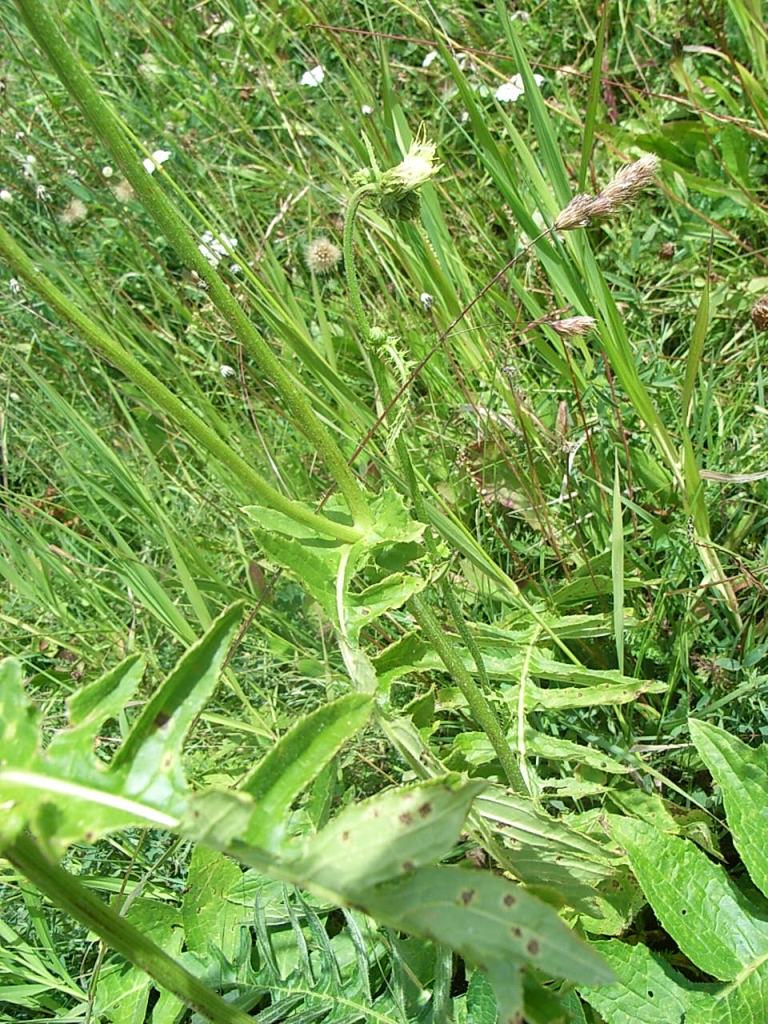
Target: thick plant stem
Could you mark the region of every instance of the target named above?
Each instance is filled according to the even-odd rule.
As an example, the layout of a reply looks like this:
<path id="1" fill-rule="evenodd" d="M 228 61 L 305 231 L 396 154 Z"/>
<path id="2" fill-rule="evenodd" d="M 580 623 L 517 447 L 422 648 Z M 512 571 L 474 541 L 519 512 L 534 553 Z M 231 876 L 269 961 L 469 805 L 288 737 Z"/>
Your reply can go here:
<path id="1" fill-rule="evenodd" d="M 76 307 L 67 296 L 42 274 L 9 234 L 0 225 L 0 252 L 15 274 L 31 286 L 63 317 L 75 326 L 85 337 L 92 347 L 139 387 L 159 410 L 175 420 L 183 430 L 228 469 L 249 494 L 260 502 L 281 512 L 295 521 L 302 522 L 323 534 L 352 544 L 360 538 L 360 530 L 335 522 L 310 510 L 287 497 L 273 487 L 216 433 L 205 421 L 190 409 L 130 353 L 108 335 L 101 326 Z"/>
<path id="2" fill-rule="evenodd" d="M 515 758 L 497 718 L 487 699 L 465 666 L 454 647 L 448 640 L 443 629 L 428 604 L 418 595 L 410 599 L 408 606 L 426 637 L 432 645 L 461 691 L 468 704 L 471 715 L 486 734 L 500 762 L 506 777 L 512 787 L 518 791 L 525 791 L 524 783 Z"/>
<path id="3" fill-rule="evenodd" d="M 343 230 L 343 248 L 344 268 L 348 292 L 357 327 L 360 332 L 362 343 L 370 338 L 370 327 L 362 303 L 356 267 L 354 249 L 354 228 L 356 215 L 360 205 L 367 195 L 376 190 L 370 185 L 365 185 L 354 192 L 350 199 L 346 209 Z"/>
<path id="4" fill-rule="evenodd" d="M 253 1024 L 253 1018 L 227 1002 L 179 964 L 133 925 L 84 887 L 77 879 L 48 859 L 30 837 L 22 836 L 2 851 L 3 856 L 26 878 L 36 886 L 52 903 L 98 935 L 102 941 L 152 978 L 160 987 L 173 993 L 187 1006 L 215 1024 Z"/>
<path id="5" fill-rule="evenodd" d="M 207 284 L 211 301 L 229 325 L 236 337 L 274 387 L 306 437 L 312 442 L 344 497 L 356 523 L 363 527 L 370 524 L 371 515 L 365 494 L 335 440 L 316 414 L 310 402 L 251 322 L 221 278 L 202 253 L 184 221 L 153 176 L 147 172 L 136 149 L 129 141 L 123 123 L 97 89 L 61 33 L 44 0 L 15 0 L 31 34 L 49 59 L 62 82 L 80 106 L 87 120 L 97 132 L 145 206 L 174 247 L 186 266 L 195 271 Z"/>

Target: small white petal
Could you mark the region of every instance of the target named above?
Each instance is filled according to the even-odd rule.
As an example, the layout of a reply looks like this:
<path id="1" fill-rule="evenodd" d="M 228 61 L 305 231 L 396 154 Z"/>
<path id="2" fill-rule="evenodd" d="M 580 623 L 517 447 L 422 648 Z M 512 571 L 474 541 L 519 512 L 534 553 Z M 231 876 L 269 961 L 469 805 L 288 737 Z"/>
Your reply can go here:
<path id="1" fill-rule="evenodd" d="M 151 158 L 144 158 L 142 162 L 148 173 L 151 174 L 172 156 L 172 152 L 159 149 L 152 152 Z"/>
<path id="2" fill-rule="evenodd" d="M 316 87 L 323 83 L 325 75 L 325 70 L 322 65 L 318 65 L 310 70 L 303 73 L 299 84 L 310 87 Z"/>
<path id="3" fill-rule="evenodd" d="M 434 61 L 439 57 L 438 51 L 432 50 L 427 53 L 422 62 L 422 68 L 429 68 Z"/>
<path id="4" fill-rule="evenodd" d="M 370 116 L 373 112 L 373 108 L 367 104 L 363 104 L 361 107 L 361 113 L 365 116 Z"/>
<path id="5" fill-rule="evenodd" d="M 524 93 L 524 89 L 521 76 L 517 73 L 509 80 L 498 87 L 494 95 L 496 100 L 503 103 L 516 102 Z"/>
<path id="6" fill-rule="evenodd" d="M 114 172 L 112 166 L 107 165 L 102 168 L 102 176 L 107 179 L 112 177 Z"/>

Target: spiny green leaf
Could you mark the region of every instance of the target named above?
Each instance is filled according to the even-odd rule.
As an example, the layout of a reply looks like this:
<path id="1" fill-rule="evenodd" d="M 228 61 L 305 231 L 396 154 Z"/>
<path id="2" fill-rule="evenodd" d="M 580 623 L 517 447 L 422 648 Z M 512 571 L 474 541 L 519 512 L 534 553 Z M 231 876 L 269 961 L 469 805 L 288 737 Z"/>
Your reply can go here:
<path id="1" fill-rule="evenodd" d="M 727 818 L 735 845 L 754 882 L 763 893 L 768 895 L 768 747 L 751 748 L 715 725 L 690 719 L 689 726 L 694 744 L 721 790 Z"/>
<path id="2" fill-rule="evenodd" d="M 215 851 L 196 845 L 190 862 L 182 906 L 182 917 L 184 928 L 186 949 L 206 953 L 212 945 L 229 961 L 233 961 L 240 944 L 240 926 L 247 923 L 242 908 L 228 900 L 229 892 L 243 880 L 243 871 L 234 861 Z"/>
<path id="3" fill-rule="evenodd" d="M 135 768 L 141 768 L 136 762 L 141 759 L 157 770 L 159 760 L 161 771 L 168 773 L 177 762 L 182 745 L 191 726 L 210 698 L 217 684 L 220 671 L 243 612 L 243 603 L 236 603 L 220 615 L 201 639 L 184 653 L 173 670 L 146 705 L 111 763 L 113 769 L 130 764 Z M 150 785 L 148 778 L 145 783 L 148 789 Z"/>
<path id="4" fill-rule="evenodd" d="M 285 826 L 287 813 L 295 799 L 330 761 L 345 742 L 364 726 L 370 716 L 373 705 L 371 698 L 361 694 L 347 694 L 298 720 L 256 767 L 248 774 L 239 788 L 253 799 L 257 809 L 247 833 L 247 841 L 257 845 L 273 845 L 280 837 Z"/>

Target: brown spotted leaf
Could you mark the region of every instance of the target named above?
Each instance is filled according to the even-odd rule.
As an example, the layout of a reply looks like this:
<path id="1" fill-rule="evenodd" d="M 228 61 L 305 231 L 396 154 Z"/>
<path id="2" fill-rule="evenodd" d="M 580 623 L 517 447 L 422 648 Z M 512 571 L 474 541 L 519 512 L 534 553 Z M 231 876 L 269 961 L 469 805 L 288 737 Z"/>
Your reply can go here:
<path id="1" fill-rule="evenodd" d="M 465 817 L 474 798 L 486 785 L 481 781 L 462 781 L 458 776 L 449 776 L 426 783 L 392 790 L 345 809 L 317 835 L 306 842 L 298 858 L 290 861 L 292 873 L 355 900 L 359 891 L 404 874 L 422 865 L 434 862 L 449 853 L 459 836 Z"/>

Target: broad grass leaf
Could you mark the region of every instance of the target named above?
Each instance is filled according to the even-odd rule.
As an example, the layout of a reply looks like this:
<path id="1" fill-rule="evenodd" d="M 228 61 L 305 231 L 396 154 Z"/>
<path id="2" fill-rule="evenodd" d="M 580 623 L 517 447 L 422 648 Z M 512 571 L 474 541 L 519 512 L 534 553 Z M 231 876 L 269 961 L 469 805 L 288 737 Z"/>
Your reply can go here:
<path id="1" fill-rule="evenodd" d="M 723 868 L 716 865 L 691 842 L 665 834 L 645 822 L 611 817 L 611 832 L 625 849 L 631 866 L 647 899 L 664 928 L 690 960 L 704 972 L 723 981 L 732 981 L 743 972 L 754 968 L 768 958 L 768 922 L 759 919 L 743 895 L 731 882 Z"/>
<path id="2" fill-rule="evenodd" d="M 690 719 L 689 728 L 696 748 L 721 790 L 727 819 L 735 845 L 754 883 L 764 894 L 768 896 L 768 748 L 764 745 L 757 748 L 751 748 L 715 725 Z"/>
<path id="3" fill-rule="evenodd" d="M 291 861 L 291 868 L 296 875 L 330 890 L 334 890 L 357 902 L 361 890 L 412 871 L 419 866 L 432 863 L 449 853 L 456 841 L 473 800 L 486 787 L 484 782 L 463 782 L 456 776 L 410 787 L 395 789 L 344 809 L 316 836 L 307 840 L 299 858 Z"/>
<path id="4" fill-rule="evenodd" d="M 347 694 L 298 720 L 241 783 L 240 790 L 250 796 L 254 802 L 256 812 L 246 835 L 247 841 L 257 845 L 271 846 L 281 838 L 287 813 L 295 799 L 314 779 L 331 760 L 343 745 L 367 723 L 373 707 L 372 699 L 361 694 Z"/>

